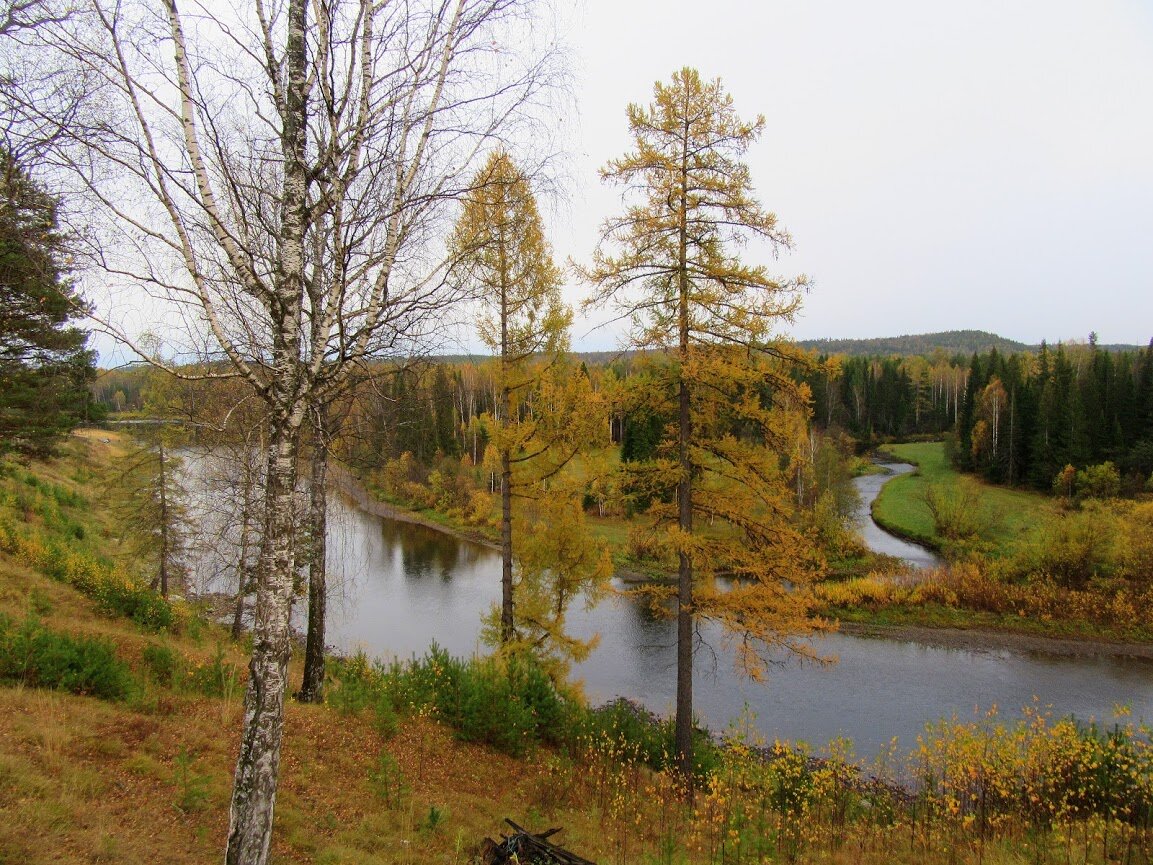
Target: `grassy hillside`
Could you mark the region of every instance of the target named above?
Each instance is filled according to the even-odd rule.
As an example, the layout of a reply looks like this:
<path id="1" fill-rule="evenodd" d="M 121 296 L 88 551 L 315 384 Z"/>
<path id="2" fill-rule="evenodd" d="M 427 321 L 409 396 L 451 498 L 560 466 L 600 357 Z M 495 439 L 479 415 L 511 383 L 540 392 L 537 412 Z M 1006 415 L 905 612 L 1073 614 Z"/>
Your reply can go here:
<path id="1" fill-rule="evenodd" d="M 875 769 L 887 782 L 860 777 L 847 762 L 850 745 L 836 742 L 819 761 L 785 744 L 758 747 L 733 731 L 727 748 L 705 747 L 696 800 L 688 803 L 677 780 L 663 771 L 667 727 L 627 705 L 593 714 L 524 671 L 430 655 L 418 664 L 387 669 L 360 657 L 338 665 L 325 706 L 289 705 L 271 861 L 283 863 L 469 863 L 483 837 L 499 835 L 504 816 L 535 829 L 562 825 L 561 843 L 599 863 L 886 863 L 1147 862 L 1153 845 L 1148 802 L 1153 801 L 1153 750 L 1145 734 L 1123 728 L 1113 735 L 1041 716 L 1017 726 L 943 724 L 926 733 L 923 749 L 911 755 L 888 755 Z M 116 458 L 116 442 L 103 435 L 75 441 L 60 462 L 24 466 L 0 462 L 0 863 L 198 863 L 220 861 L 227 827 L 231 774 L 239 737 L 246 652 L 184 603 L 147 605 L 131 564 L 113 556 L 124 530 L 103 506 L 101 475 Z M 537 729 L 536 739 L 511 735 Z"/>
<path id="2" fill-rule="evenodd" d="M 131 672 L 131 691 L 117 700 L 30 686 L 8 674 L 0 699 L 0 862 L 27 865 L 51 862 L 198 863 L 219 860 L 225 842 L 232 770 L 239 740 L 246 647 L 229 644 L 223 630 L 203 622 L 182 604 L 171 628 L 151 628 L 107 611 L 99 598 L 44 573 L 7 549 L 0 557 L 0 644 L 9 658 L 30 644 L 14 640 L 14 632 L 100 641 Z M 530 821 L 524 803 L 547 776 L 546 760 L 515 760 L 488 748 L 455 741 L 452 731 L 426 717 L 407 718 L 386 741 L 372 716 L 289 703 L 273 856 L 279 862 L 395 862 L 468 861 L 463 849 L 498 831 L 504 816 Z M 26 467 L 4 462 L 0 485 L 0 526 L 108 564 L 116 529 L 102 512 L 98 478 L 117 452 L 114 434 L 74 441 L 65 460 Z M 590 822 L 578 813 L 567 815 L 566 825 L 582 831 Z M 381 791 L 398 781 L 400 799 L 383 800 Z"/>

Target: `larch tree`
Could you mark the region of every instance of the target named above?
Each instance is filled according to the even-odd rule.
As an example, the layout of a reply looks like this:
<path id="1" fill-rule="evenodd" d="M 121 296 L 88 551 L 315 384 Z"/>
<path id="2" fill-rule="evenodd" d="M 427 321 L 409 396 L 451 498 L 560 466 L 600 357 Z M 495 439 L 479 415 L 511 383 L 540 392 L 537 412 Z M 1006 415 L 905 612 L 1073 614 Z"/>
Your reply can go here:
<path id="1" fill-rule="evenodd" d="M 172 455 L 169 430 L 159 427 L 137 430 L 136 438 L 143 442 L 132 448 L 105 480 L 105 491 L 108 501 L 128 529 L 120 539 L 120 551 L 126 569 L 138 571 L 149 583 L 152 590 L 167 598 L 173 585 L 183 593 L 187 591 L 186 578 L 188 574 L 186 558 L 191 539 L 185 527 L 188 495 L 181 478 L 180 459 Z"/>
<path id="2" fill-rule="evenodd" d="M 513 561 L 515 582 L 511 640 L 504 638 L 503 619 L 488 622 L 483 635 L 507 656 L 530 655 L 559 683 L 565 682 L 570 663 L 585 659 L 600 637 L 581 640 L 566 631 L 567 612 L 578 597 L 590 608 L 602 597 L 614 570 L 606 541 L 591 534 L 583 508 L 584 480 L 568 470 L 569 462 L 605 442 L 604 403 L 583 367 L 574 367 L 567 356 L 561 356 L 540 371 L 539 376 L 518 402 L 516 425 L 511 431 L 519 445 L 511 459 Z M 498 447 L 505 441 L 499 430 L 493 440 Z"/>
<path id="3" fill-rule="evenodd" d="M 479 301 L 478 327 L 481 340 L 495 353 L 498 365 L 497 384 L 499 399 L 489 436 L 499 459 L 501 510 L 500 522 L 502 559 L 500 642 L 507 645 L 515 636 L 513 501 L 516 489 L 539 481 L 538 472 L 528 472 L 526 464 L 542 458 L 551 444 L 536 421 L 522 417 L 519 404 L 525 394 L 541 381 L 542 369 L 554 363 L 566 349 L 572 312 L 560 301 L 560 270 L 555 266 L 530 183 L 504 150 L 493 152 L 474 179 L 471 192 L 466 198 L 450 245 L 458 261 L 456 277 Z"/>
<path id="4" fill-rule="evenodd" d="M 201 354 L 221 361 L 208 374 L 244 377 L 265 405 L 268 431 L 264 483 L 264 522 L 256 575 L 252 655 L 231 806 L 226 862 L 261 865 L 268 858 L 282 744 L 296 556 L 294 502 L 302 435 L 311 406 L 343 389 L 353 368 L 367 357 L 407 355 L 444 325 L 444 308 L 454 299 L 439 238 L 451 203 L 465 193 L 479 156 L 529 116 L 524 108 L 555 82 L 554 53 L 534 40 L 528 4 L 513 0 L 429 0 L 385 5 L 367 0 L 271 0 L 185 14 L 179 0 L 85 1 L 73 16 L 36 33 L 98 88 L 88 107 L 102 116 L 73 118 L 46 156 L 51 168 L 67 170 L 91 206 L 91 257 L 108 284 L 153 295 L 156 315 L 185 323 Z"/>
<path id="5" fill-rule="evenodd" d="M 674 420 L 665 427 L 654 458 L 629 466 L 634 486 L 653 498 L 648 511 L 679 566 L 673 597 L 677 622 L 676 752 L 679 769 L 690 780 L 693 762 L 692 675 L 695 625 L 702 618 L 717 619 L 738 642 L 738 654 L 751 676 L 761 674 L 766 650 L 773 645 L 810 655 L 808 646 L 794 638 L 822 625 L 810 617 L 806 587 L 820 566 L 811 544 L 792 522 L 793 504 L 782 457 L 791 451 L 799 417 L 808 413 L 808 395 L 787 373 L 794 354 L 773 339 L 775 327 L 794 318 L 805 278 L 783 281 L 773 278 L 763 266 L 743 263 L 736 254 L 750 240 L 762 240 L 773 250 L 790 245 L 790 238 L 753 196 L 749 170 L 742 158 L 764 128 L 764 119 L 741 121 L 719 80 L 703 81 L 697 71 L 684 67 L 666 84 L 656 83 L 652 104 L 627 107 L 633 150 L 602 168 L 602 179 L 623 186 L 632 197 L 624 215 L 607 221 L 591 266 L 581 270 L 594 289 L 589 305 L 609 302 L 632 321 L 634 344 L 668 357 L 653 365 L 650 412 Z M 717 590 L 715 576 L 736 576 L 730 591 Z"/>

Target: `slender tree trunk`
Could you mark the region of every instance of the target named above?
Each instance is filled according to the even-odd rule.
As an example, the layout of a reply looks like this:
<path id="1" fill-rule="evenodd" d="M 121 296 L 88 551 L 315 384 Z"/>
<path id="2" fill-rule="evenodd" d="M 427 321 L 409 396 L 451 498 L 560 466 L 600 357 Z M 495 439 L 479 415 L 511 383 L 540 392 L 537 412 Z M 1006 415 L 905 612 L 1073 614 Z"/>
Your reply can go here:
<path id="1" fill-rule="evenodd" d="M 509 643 L 515 635 L 514 615 L 511 492 L 511 470 L 510 455 L 507 448 L 501 449 L 501 532 L 502 580 L 501 643 Z"/>
<path id="2" fill-rule="evenodd" d="M 300 432 L 309 391 L 308 370 L 303 366 L 302 311 L 304 296 L 304 239 L 306 226 L 308 179 L 305 163 L 307 120 L 306 30 L 308 5 L 306 0 L 288 0 L 286 20 L 285 75 L 287 81 L 284 104 L 280 111 L 280 145 L 284 168 L 280 194 L 281 208 L 274 296 L 265 303 L 273 322 L 269 398 L 273 407 L 267 465 L 265 527 L 258 572 L 252 654 L 245 700 L 245 721 L 234 781 L 225 865 L 266 865 L 269 850 L 279 771 L 290 642 L 290 617 L 295 575 L 294 546 L 294 503 Z"/>
<path id="3" fill-rule="evenodd" d="M 685 367 L 689 358 L 689 284 L 687 265 L 687 245 L 688 122 L 686 113 L 681 168 L 681 184 L 679 206 L 678 292 L 679 296 L 678 318 L 680 371 L 678 402 L 678 449 L 680 476 L 677 487 L 678 525 L 686 537 L 692 533 L 692 468 L 690 454 L 690 444 L 692 432 L 690 392 Z M 679 553 L 677 608 L 677 685 L 674 735 L 678 769 L 691 790 L 693 763 L 693 656 L 693 563 L 688 553 L 682 549 Z"/>
<path id="4" fill-rule="evenodd" d="M 239 641 L 242 634 L 246 597 L 252 590 L 252 577 L 249 565 L 251 542 L 251 522 L 253 518 L 253 495 L 255 483 L 255 471 L 251 461 L 252 455 L 245 447 L 242 471 L 243 478 L 239 548 L 237 567 L 237 589 L 231 633 L 232 641 Z"/>
<path id="5" fill-rule="evenodd" d="M 1010 396 L 1010 419 L 1009 442 L 1008 459 L 1009 457 L 1008 479 L 1010 486 L 1016 486 L 1016 481 L 1017 468 L 1016 459 L 1016 452 L 1017 446 L 1015 432 L 1015 413 L 1016 391 L 1014 386 Z"/>
<path id="6" fill-rule="evenodd" d="M 500 447 L 501 473 L 501 537 L 502 573 L 501 642 L 505 644 L 511 642 L 515 634 L 514 604 L 511 488 L 512 482 L 511 455 L 506 434 Z M 507 287 L 505 283 L 504 244 L 500 243 L 501 263 L 500 321 L 501 325 L 501 375 L 503 422 L 506 430 L 510 426 L 513 409 L 512 391 L 509 383 L 508 306 Z"/>
<path id="7" fill-rule="evenodd" d="M 326 582 L 327 472 L 329 443 L 327 406 L 322 403 L 315 408 L 314 422 L 316 438 L 311 467 L 309 577 L 309 602 L 303 680 L 299 696 L 301 702 L 322 703 L 325 672 L 325 635 L 327 587 Z"/>
<path id="8" fill-rule="evenodd" d="M 692 727 L 693 705 L 693 645 L 693 565 L 689 554 L 682 550 L 679 554 L 677 621 L 677 680 L 675 726 L 675 743 L 678 767 L 685 780 L 691 780 L 693 765 L 693 732 Z M 685 534 L 692 534 L 692 509 L 691 466 L 689 458 L 689 441 L 691 434 L 690 400 L 687 383 L 681 380 L 679 396 L 679 442 L 681 478 L 677 488 L 678 512 L 678 525 Z"/>
<path id="9" fill-rule="evenodd" d="M 293 559 L 294 504 L 299 428 L 282 420 L 274 424 L 268 453 L 265 534 L 258 571 L 252 653 L 245 699 L 245 717 L 240 751 L 235 772 L 226 865 L 264 865 L 271 839 L 283 729 L 283 717 L 290 649 L 290 613 L 295 569 Z"/>
<path id="10" fill-rule="evenodd" d="M 167 496 L 166 455 L 162 437 L 159 441 L 159 472 L 158 481 L 159 487 L 160 529 L 160 552 L 159 571 L 157 579 L 153 584 L 154 590 L 158 581 L 161 595 L 167 599 L 169 592 L 169 568 L 170 550 L 172 541 L 169 523 L 169 512 Z"/>

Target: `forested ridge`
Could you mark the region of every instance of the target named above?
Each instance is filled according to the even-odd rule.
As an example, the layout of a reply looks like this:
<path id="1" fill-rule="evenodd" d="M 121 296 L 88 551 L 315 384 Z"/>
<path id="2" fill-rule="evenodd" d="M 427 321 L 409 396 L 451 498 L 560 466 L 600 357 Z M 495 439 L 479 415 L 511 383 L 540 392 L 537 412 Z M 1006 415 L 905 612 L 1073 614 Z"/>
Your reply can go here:
<path id="1" fill-rule="evenodd" d="M 1050 490 L 1057 474 L 1068 464 L 1078 469 L 1111 461 L 1129 490 L 1141 489 L 1153 472 L 1153 347 L 1121 350 L 1086 342 L 1006 353 L 995 347 L 981 353 L 948 353 L 938 348 L 927 355 L 847 356 L 811 353 L 808 366 L 798 375 L 811 391 L 813 422 L 818 429 L 848 432 L 863 448 L 893 439 L 952 436 L 954 463 L 993 482 Z M 482 463 L 489 436 L 481 419 L 492 413 L 500 397 L 491 360 L 476 356 L 434 357 L 422 362 L 378 367 L 379 381 L 365 386 L 344 437 L 343 456 L 363 469 L 376 469 L 408 452 L 418 464 L 433 467 L 439 458 L 467 455 L 474 464 Z M 648 453 L 666 420 L 645 406 L 630 406 L 620 399 L 605 408 L 604 425 L 612 441 L 623 446 L 625 460 Z M 569 368 L 587 378 L 594 389 L 613 388 L 647 368 L 654 356 L 628 352 L 573 352 Z M 95 401 L 109 411 L 143 411 L 149 373 L 142 369 L 104 372 L 94 386 Z M 522 410 L 532 413 L 534 396 L 530 395 Z"/>
<path id="2" fill-rule="evenodd" d="M 822 338 L 798 340 L 800 347 L 820 353 L 850 356 L 907 356 L 926 355 L 941 351 L 951 354 L 985 353 L 995 348 L 1002 353 L 1016 353 L 1039 350 L 1039 345 L 1031 345 L 1006 338 L 990 332 L 978 330 L 959 330 L 923 334 L 851 339 L 845 338 Z M 1100 345 L 1106 351 L 1123 351 L 1136 350 L 1141 346 L 1122 344 Z"/>

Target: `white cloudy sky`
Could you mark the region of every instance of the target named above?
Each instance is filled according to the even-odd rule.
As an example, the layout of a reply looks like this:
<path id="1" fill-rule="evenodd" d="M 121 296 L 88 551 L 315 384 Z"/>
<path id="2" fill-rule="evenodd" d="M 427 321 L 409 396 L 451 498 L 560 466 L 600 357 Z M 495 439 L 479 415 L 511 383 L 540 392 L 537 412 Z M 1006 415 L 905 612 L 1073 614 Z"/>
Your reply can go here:
<path id="1" fill-rule="evenodd" d="M 776 263 L 781 273 L 807 272 L 816 282 L 793 333 L 797 338 L 881 336 L 969 328 L 990 330 L 1028 343 L 1082 338 L 1095 329 L 1103 342 L 1147 343 L 1153 334 L 1153 3 L 1148 0 L 871 0 L 582 0 L 567 29 L 574 55 L 579 116 L 572 142 L 574 188 L 569 206 L 551 216 L 553 240 L 560 256 L 588 257 L 601 219 L 619 208 L 619 197 L 596 180 L 596 168 L 628 148 L 625 103 L 649 101 L 653 83 L 685 64 L 724 81 L 743 117 L 765 114 L 768 126 L 749 159 L 759 196 L 793 234 L 796 250 Z M 611 347 L 616 335 L 577 323 L 576 348 Z"/>

